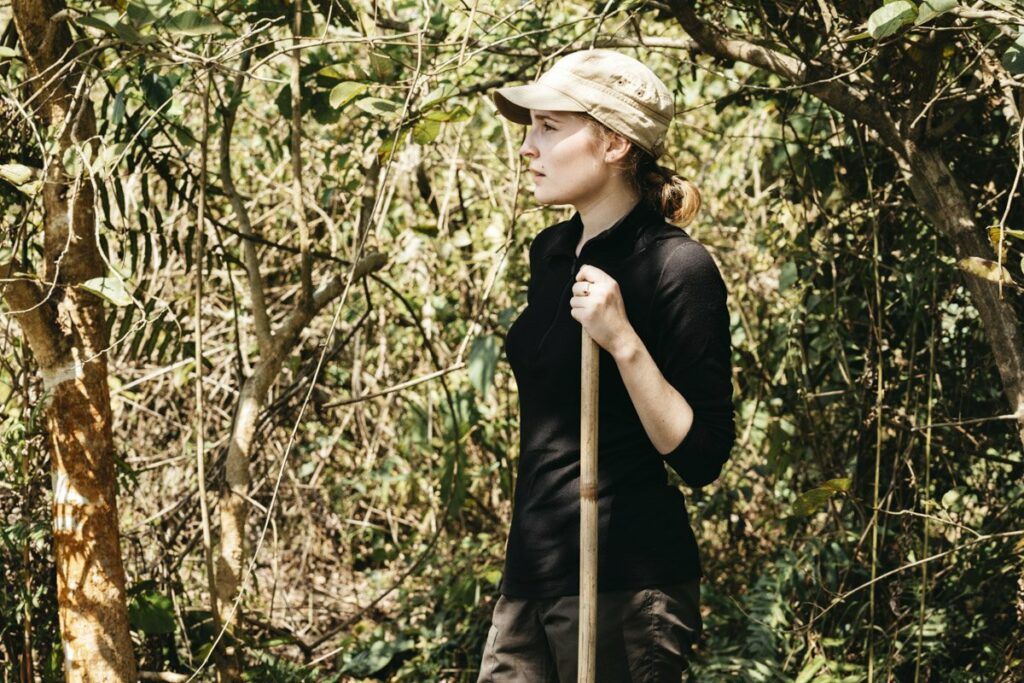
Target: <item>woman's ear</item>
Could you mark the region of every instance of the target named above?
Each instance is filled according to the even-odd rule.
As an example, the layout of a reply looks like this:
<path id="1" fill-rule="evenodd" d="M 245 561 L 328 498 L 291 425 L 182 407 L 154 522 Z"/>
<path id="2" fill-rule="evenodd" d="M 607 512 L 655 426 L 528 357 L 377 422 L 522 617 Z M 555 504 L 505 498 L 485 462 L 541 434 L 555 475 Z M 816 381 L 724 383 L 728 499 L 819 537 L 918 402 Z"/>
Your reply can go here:
<path id="1" fill-rule="evenodd" d="M 606 163 L 614 164 L 624 160 L 631 148 L 632 142 L 623 136 L 617 133 L 613 133 L 608 141 L 607 140 L 604 158 Z"/>

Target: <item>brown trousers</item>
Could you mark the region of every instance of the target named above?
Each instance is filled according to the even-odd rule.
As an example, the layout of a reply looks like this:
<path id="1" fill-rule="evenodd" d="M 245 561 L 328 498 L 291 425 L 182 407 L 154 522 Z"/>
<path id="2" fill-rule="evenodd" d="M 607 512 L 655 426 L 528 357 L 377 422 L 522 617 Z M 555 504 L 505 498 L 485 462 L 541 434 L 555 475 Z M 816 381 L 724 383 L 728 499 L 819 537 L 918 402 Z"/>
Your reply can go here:
<path id="1" fill-rule="evenodd" d="M 596 676 L 597 683 L 679 683 L 687 667 L 691 646 L 700 637 L 702 622 L 699 607 L 699 578 L 688 582 L 654 588 L 600 593 L 598 600 L 598 622 Z M 579 606 L 578 595 L 537 600 L 500 597 L 494 609 L 491 626 L 482 658 L 478 683 L 575 683 L 577 676 L 578 618 Z"/>

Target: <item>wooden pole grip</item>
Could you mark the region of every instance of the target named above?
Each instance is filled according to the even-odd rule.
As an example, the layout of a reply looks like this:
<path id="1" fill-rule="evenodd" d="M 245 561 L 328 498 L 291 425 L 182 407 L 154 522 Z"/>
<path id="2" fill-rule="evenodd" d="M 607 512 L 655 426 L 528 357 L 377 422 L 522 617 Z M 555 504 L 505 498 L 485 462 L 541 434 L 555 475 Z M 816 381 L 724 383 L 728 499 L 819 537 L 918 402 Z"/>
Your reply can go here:
<path id="1" fill-rule="evenodd" d="M 597 498 L 598 471 L 597 466 L 599 371 L 599 347 L 584 329 L 582 335 L 581 390 L 580 495 L 580 583 L 579 598 L 578 683 L 594 683 L 596 670 L 597 620 L 598 505 Z"/>

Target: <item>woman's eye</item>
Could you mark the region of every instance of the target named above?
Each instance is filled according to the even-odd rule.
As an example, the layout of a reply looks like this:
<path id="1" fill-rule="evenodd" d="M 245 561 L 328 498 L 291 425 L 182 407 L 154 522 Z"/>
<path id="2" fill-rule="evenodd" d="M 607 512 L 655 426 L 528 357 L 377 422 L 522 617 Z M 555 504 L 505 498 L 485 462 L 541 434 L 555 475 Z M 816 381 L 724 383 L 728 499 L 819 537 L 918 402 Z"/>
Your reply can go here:
<path id="1" fill-rule="evenodd" d="M 542 130 L 555 130 L 554 128 L 545 122 L 543 123 L 542 124 Z"/>

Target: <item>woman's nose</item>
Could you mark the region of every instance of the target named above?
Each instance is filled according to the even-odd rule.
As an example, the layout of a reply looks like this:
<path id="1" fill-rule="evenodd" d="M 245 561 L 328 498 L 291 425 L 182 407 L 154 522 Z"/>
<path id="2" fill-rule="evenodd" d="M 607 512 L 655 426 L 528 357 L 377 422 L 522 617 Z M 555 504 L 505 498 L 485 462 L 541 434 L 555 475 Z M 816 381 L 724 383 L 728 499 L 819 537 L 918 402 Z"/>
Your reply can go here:
<path id="1" fill-rule="evenodd" d="M 519 150 L 519 154 L 523 156 L 536 156 L 537 154 L 536 149 L 531 140 L 531 134 L 528 133 Z"/>

